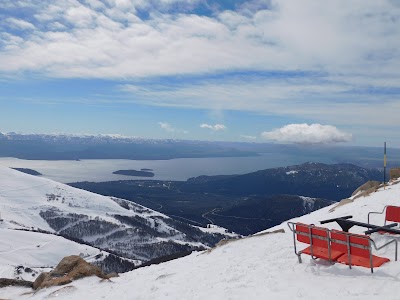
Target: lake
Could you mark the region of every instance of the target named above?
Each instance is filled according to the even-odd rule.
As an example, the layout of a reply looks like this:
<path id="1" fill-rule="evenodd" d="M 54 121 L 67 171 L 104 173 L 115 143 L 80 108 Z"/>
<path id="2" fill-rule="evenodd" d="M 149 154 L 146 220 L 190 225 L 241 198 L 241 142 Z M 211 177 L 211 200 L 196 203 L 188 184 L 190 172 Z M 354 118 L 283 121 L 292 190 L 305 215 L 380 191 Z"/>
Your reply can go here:
<path id="1" fill-rule="evenodd" d="M 300 156 L 285 154 L 270 153 L 252 157 L 197 158 L 185 158 L 166 160 L 134 160 L 112 159 L 97 159 L 74 161 L 59 161 L 27 160 L 12 158 L 0 158 L 0 164 L 7 167 L 30 168 L 42 173 L 44 177 L 60 182 L 65 183 L 83 181 L 92 181 L 97 182 L 119 180 L 142 179 L 150 180 L 146 177 L 137 177 L 112 174 L 113 171 L 132 169 L 136 170 L 145 169 L 152 169 L 155 176 L 150 179 L 156 180 L 172 180 L 183 181 L 189 178 L 204 175 L 220 175 L 243 174 L 264 169 L 300 164 L 310 161 L 326 163 L 335 163 L 330 158 L 326 157 L 304 156 Z"/>

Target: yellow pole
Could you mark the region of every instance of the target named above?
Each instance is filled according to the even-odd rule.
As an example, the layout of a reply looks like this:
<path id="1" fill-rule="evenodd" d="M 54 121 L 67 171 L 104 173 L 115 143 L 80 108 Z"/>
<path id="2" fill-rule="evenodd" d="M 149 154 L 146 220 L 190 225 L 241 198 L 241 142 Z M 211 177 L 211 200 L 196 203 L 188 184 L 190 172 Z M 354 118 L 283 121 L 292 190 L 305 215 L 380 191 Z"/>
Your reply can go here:
<path id="1" fill-rule="evenodd" d="M 384 142 L 384 190 L 386 187 L 386 167 L 387 163 L 386 148 L 386 142 Z"/>

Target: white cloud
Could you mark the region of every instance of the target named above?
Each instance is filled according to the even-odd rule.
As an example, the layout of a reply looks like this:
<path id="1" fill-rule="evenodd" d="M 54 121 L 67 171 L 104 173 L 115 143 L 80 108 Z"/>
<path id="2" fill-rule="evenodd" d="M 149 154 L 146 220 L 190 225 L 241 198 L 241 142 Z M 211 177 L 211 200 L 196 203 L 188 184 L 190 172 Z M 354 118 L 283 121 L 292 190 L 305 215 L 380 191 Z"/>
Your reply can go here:
<path id="1" fill-rule="evenodd" d="M 164 130 L 168 132 L 174 132 L 175 130 L 176 129 L 172 127 L 169 123 L 163 122 L 158 122 L 158 125 Z"/>
<path id="2" fill-rule="evenodd" d="M 100 17 L 100 15 L 91 9 L 84 6 L 78 6 L 76 7 L 72 7 L 68 9 L 68 10 L 64 12 L 64 16 L 65 20 L 66 20 L 72 24 L 77 27 L 82 27 L 86 28 L 92 25 L 94 20 L 96 17 Z"/>
<path id="3" fill-rule="evenodd" d="M 36 3 L 35 4 L 30 0 L 16 0 L 12 1 L 4 1 L 0 2 L 0 8 L 8 9 L 11 8 L 22 8 L 31 7 L 35 7 Z"/>
<path id="4" fill-rule="evenodd" d="M 261 134 L 264 138 L 275 141 L 285 143 L 313 144 L 328 144 L 342 142 L 348 142 L 352 140 L 352 135 L 348 133 L 343 132 L 339 130 L 335 127 L 330 125 L 312 124 L 311 125 L 305 124 L 290 124 L 281 128 L 273 130 L 268 132 L 264 132 Z"/>
<path id="5" fill-rule="evenodd" d="M 173 126 L 169 123 L 165 122 L 158 122 L 157 124 L 159 125 L 161 129 L 165 130 L 166 132 L 180 134 L 189 134 L 189 131 L 184 129 L 177 128 Z"/>
<path id="6" fill-rule="evenodd" d="M 204 123 L 200 125 L 200 129 L 201 128 L 209 129 L 215 131 L 225 130 L 226 128 L 226 126 L 222 124 L 218 124 L 212 125 Z"/>
<path id="7" fill-rule="evenodd" d="M 149 105 L 160 106 L 202 109 L 208 109 L 212 111 L 224 111 L 228 110 L 254 112 L 269 115 L 276 115 L 288 118 L 297 118 L 308 119 L 316 123 L 330 124 L 334 123 L 341 126 L 392 126 L 397 123 L 400 106 L 400 97 L 392 93 L 367 93 L 371 86 L 389 90 L 396 86 L 396 80 L 387 77 L 379 78 L 367 78 L 339 76 L 303 77 L 289 76 L 282 78 L 239 78 L 227 80 L 204 81 L 199 83 L 180 86 L 146 86 L 128 85 L 120 86 L 120 90 L 128 92 L 127 96 L 128 100 Z M 220 122 L 221 117 L 214 118 L 214 122 Z"/>
<path id="8" fill-rule="evenodd" d="M 270 9 L 221 12 L 212 17 L 180 14 L 176 15 L 151 13 L 148 20 L 141 20 L 135 14 L 137 8 L 151 9 L 153 1 L 133 0 L 108 0 L 104 2 L 91 0 L 85 5 L 78 1 L 57 1 L 43 0 L 31 6 L 43 31 L 36 30 L 29 35 L 11 51 L 0 50 L 0 64 L 6 72 L 35 71 L 50 77 L 120 78 L 205 73 L 229 70 L 300 70 L 329 72 L 333 74 L 375 74 L 377 78 L 383 75 L 397 75 L 400 68 L 400 38 L 400 7 L 390 0 L 366 0 L 362 2 L 341 0 L 328 2 L 307 0 L 301 1 L 271 1 Z M 55 35 L 45 29 L 55 22 L 70 28 L 64 37 Z M 170 5 L 176 2 L 188 3 L 177 0 L 158 0 L 159 5 Z M 26 20 L 18 25 L 27 27 L 34 26 Z M 110 24 L 117 25 L 110 28 Z"/>
<path id="9" fill-rule="evenodd" d="M 31 23 L 21 19 L 13 18 L 7 18 L 6 21 L 8 24 L 10 26 L 17 29 L 26 30 L 31 30 L 35 29 L 35 26 Z"/>
<path id="10" fill-rule="evenodd" d="M 258 138 L 256 136 L 248 135 L 240 135 L 241 138 L 249 140 L 255 140 Z"/>

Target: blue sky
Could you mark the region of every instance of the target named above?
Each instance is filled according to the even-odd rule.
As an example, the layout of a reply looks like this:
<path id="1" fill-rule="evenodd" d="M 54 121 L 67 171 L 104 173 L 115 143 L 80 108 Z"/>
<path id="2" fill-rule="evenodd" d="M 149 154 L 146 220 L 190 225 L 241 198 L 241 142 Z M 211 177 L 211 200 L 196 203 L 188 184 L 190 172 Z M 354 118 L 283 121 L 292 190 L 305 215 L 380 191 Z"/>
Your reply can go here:
<path id="1" fill-rule="evenodd" d="M 393 146 L 400 146 L 399 119 L 400 103 L 400 4 L 395 1 L 326 1 L 220 0 L 74 0 L 52 1 L 15 0 L 0 2 L 0 132 L 94 134 L 116 134 L 149 138 L 167 138 L 290 143 L 341 143 L 379 146 L 386 140 Z"/>

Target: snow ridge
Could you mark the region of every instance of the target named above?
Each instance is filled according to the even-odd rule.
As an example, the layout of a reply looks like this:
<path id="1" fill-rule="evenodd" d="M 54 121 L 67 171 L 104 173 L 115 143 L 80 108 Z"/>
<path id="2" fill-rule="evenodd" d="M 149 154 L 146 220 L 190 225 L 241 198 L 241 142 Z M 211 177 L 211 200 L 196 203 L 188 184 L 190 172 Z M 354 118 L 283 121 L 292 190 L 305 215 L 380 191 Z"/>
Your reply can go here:
<path id="1" fill-rule="evenodd" d="M 206 249 L 225 237 L 224 234 L 200 229 L 194 226 L 188 225 L 172 219 L 162 214 L 132 202 L 126 200 L 103 196 L 74 188 L 54 181 L 25 174 L 8 168 L 0 167 L 0 210 L 3 221 L 3 227 L 9 228 L 40 229 L 87 242 L 94 246 L 114 251 L 120 255 L 134 260 L 145 261 L 172 253 L 188 251 L 198 249 Z"/>

